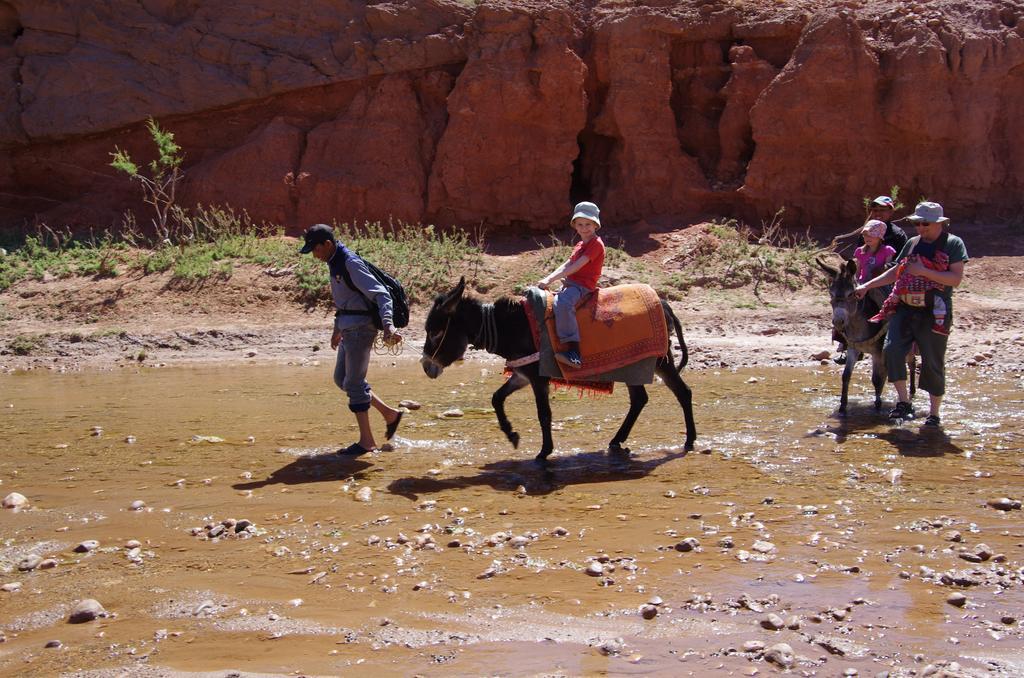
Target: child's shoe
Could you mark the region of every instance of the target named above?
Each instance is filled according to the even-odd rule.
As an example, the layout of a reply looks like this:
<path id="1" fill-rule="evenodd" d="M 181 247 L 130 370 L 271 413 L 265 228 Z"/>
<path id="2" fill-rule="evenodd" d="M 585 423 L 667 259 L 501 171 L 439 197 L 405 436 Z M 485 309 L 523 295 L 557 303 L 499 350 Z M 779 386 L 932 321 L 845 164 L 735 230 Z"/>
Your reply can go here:
<path id="1" fill-rule="evenodd" d="M 582 365 L 581 357 L 578 351 L 579 350 L 571 349 L 567 351 L 555 353 L 555 359 L 559 362 L 573 368 L 578 368 Z"/>
<path id="2" fill-rule="evenodd" d="M 948 336 L 949 332 L 948 328 L 945 322 L 945 317 L 936 317 L 932 329 L 934 333 L 944 336 Z"/>
<path id="3" fill-rule="evenodd" d="M 841 341 L 837 344 L 836 351 L 836 355 L 832 359 L 835 364 L 840 365 L 845 365 L 847 361 L 847 354 L 846 356 L 847 348 L 846 343 Z"/>

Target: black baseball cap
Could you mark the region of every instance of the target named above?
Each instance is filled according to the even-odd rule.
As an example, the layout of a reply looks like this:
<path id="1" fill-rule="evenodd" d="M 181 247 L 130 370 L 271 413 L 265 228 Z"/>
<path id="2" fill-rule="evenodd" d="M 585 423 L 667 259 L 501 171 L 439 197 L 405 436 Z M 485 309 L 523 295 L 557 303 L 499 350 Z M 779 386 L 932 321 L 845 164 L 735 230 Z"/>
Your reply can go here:
<path id="1" fill-rule="evenodd" d="M 302 255 L 311 252 L 314 247 L 322 243 L 335 240 L 333 230 L 325 224 L 315 224 L 308 229 L 304 234 L 305 245 L 299 250 Z"/>

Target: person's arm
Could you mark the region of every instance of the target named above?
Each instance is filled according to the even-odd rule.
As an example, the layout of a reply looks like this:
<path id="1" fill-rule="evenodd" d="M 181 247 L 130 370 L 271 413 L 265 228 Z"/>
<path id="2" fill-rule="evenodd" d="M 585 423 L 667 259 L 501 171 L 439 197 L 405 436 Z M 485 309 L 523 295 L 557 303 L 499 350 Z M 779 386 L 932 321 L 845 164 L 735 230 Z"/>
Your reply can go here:
<path id="1" fill-rule="evenodd" d="M 589 258 L 585 253 L 578 258 L 567 265 L 563 270 L 562 277 L 567 277 L 578 271 L 589 262 Z"/>
<path id="2" fill-rule="evenodd" d="M 393 302 L 388 291 L 369 271 L 360 259 L 352 258 L 346 263 L 353 285 L 369 299 L 376 304 L 382 321 L 385 341 L 391 343 L 401 339 L 401 335 L 393 325 Z"/>
<path id="3" fill-rule="evenodd" d="M 557 280 L 568 277 L 584 266 L 590 260 L 586 255 L 582 255 L 575 260 L 571 259 L 567 260 L 554 271 L 540 280 L 537 286 L 541 289 L 547 289 L 548 286 Z"/>
<path id="4" fill-rule="evenodd" d="M 863 298 L 868 290 L 890 284 L 896 281 L 899 271 L 899 267 L 895 266 L 890 268 L 875 278 L 855 287 L 855 292 L 859 298 Z"/>
<path id="5" fill-rule="evenodd" d="M 931 269 L 925 266 L 918 261 L 914 261 L 907 265 L 907 272 L 933 281 L 937 283 L 951 287 L 958 287 L 962 282 L 964 267 L 964 261 L 950 263 L 947 271 L 939 271 Z"/>

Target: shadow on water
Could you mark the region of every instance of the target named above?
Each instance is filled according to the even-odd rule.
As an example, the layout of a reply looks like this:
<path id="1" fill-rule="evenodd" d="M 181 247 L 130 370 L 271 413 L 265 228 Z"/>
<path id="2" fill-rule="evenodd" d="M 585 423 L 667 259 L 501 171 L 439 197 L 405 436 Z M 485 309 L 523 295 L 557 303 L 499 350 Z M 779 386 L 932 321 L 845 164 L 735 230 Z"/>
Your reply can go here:
<path id="1" fill-rule="evenodd" d="M 827 426 L 826 430 L 835 435 L 835 440 L 838 445 L 844 443 L 850 435 L 876 428 L 880 422 L 887 421 L 882 411 L 876 410 L 872 404 L 857 405 L 851 402 L 848 406 L 846 415 L 840 415 L 835 411 L 831 416 L 837 423 Z"/>
<path id="2" fill-rule="evenodd" d="M 949 435 L 939 428 L 926 427 L 920 422 L 915 421 L 902 425 L 892 425 L 886 417 L 871 405 L 854 406 L 850 404 L 846 417 L 832 414 L 837 423 L 826 426 L 825 430 L 834 435 L 836 444 L 844 444 L 850 436 L 860 433 L 872 433 L 877 439 L 885 441 L 897 449 L 900 456 L 913 457 L 937 457 L 946 454 L 961 454 L 964 450 L 953 443 Z M 886 430 L 878 432 L 874 431 L 880 426 L 889 426 Z"/>
<path id="3" fill-rule="evenodd" d="M 559 457 L 540 464 L 532 460 L 504 460 L 483 465 L 478 474 L 439 479 L 418 477 L 396 478 L 387 488 L 390 493 L 415 500 L 421 495 L 474 486 L 488 486 L 497 491 L 513 491 L 520 486 L 525 487 L 530 495 L 545 495 L 568 486 L 644 478 L 664 463 L 686 457 L 688 453 L 682 450 L 668 452 L 657 458 L 636 459 L 628 453 L 610 453 L 603 450 Z"/>
<path id="4" fill-rule="evenodd" d="M 895 447 L 901 456 L 910 457 L 938 457 L 948 454 L 958 455 L 963 453 L 963 449 L 953 443 L 951 438 L 941 428 L 920 426 L 915 423 L 901 426 L 895 426 L 888 430 L 877 434 L 877 438 L 885 441 Z"/>
<path id="5" fill-rule="evenodd" d="M 321 454 L 300 457 L 272 473 L 265 479 L 236 484 L 231 487 L 237 490 L 253 490 L 276 484 L 292 485 L 328 481 L 344 480 L 351 477 L 357 480 L 364 479 L 363 471 L 370 467 L 371 463 L 352 457 L 348 457 L 336 454 Z"/>

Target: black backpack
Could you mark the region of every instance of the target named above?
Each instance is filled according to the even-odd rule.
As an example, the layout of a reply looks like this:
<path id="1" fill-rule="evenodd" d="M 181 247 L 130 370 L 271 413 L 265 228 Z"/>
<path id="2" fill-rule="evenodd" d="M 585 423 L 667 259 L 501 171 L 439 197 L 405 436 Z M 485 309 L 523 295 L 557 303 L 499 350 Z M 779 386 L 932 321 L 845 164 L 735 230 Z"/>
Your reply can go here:
<path id="1" fill-rule="evenodd" d="M 384 286 L 392 299 L 393 323 L 396 328 L 403 328 L 407 326 L 409 321 L 409 304 L 407 294 L 399 281 L 370 262 L 354 254 L 348 256 L 359 258 L 365 265 L 373 277 Z M 369 307 L 368 311 L 337 311 L 343 315 L 370 315 L 377 330 L 383 330 L 383 324 L 378 308 L 361 290 L 354 285 L 346 266 L 342 265 L 341 270 L 344 281 L 349 288 L 359 293 L 366 301 Z"/>

